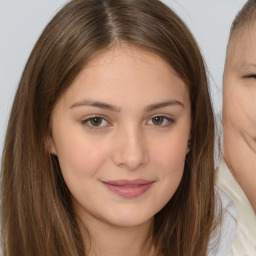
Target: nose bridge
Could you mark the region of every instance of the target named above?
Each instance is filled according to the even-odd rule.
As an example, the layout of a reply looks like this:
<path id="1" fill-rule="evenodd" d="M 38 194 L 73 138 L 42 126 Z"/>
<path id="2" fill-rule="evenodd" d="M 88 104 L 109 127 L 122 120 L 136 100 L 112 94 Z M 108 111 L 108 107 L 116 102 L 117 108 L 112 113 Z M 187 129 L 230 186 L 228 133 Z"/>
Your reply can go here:
<path id="1" fill-rule="evenodd" d="M 116 139 L 116 144 L 115 149 L 113 155 L 113 159 L 116 165 L 126 168 L 129 170 L 135 170 L 147 163 L 148 159 L 148 151 L 146 143 L 145 136 L 143 129 L 134 125 L 129 125 L 119 129 L 117 138 Z"/>

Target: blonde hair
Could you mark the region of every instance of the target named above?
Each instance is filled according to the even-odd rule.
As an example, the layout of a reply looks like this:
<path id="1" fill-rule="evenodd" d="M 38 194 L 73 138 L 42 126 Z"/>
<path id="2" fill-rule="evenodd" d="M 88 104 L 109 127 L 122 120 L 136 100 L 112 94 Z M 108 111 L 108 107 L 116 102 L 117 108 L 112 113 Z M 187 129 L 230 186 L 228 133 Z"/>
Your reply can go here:
<path id="1" fill-rule="evenodd" d="M 123 42 L 153 52 L 167 61 L 187 85 L 190 93 L 192 114 L 191 148 L 186 160 L 183 178 L 176 193 L 164 208 L 156 214 L 153 232 L 153 240 L 156 250 L 156 255 L 196 256 L 206 255 L 210 234 L 213 228 L 214 210 L 214 162 L 213 158 L 214 144 L 214 121 L 204 63 L 196 42 L 188 29 L 175 13 L 158 0 L 73 0 L 61 9 L 46 27 L 36 44 L 25 67 L 13 104 L 8 127 L 2 159 L 1 186 L 1 237 L 4 256 L 44 256 L 48 255 L 73 256 L 85 256 L 84 248 L 89 245 L 84 245 L 70 198 L 70 193 L 63 179 L 57 158 L 49 154 L 45 148 L 45 141 L 50 135 L 50 117 L 56 103 L 81 70 L 97 53 L 118 42 Z"/>
<path id="2" fill-rule="evenodd" d="M 240 10 L 233 21 L 231 26 L 230 33 L 230 40 L 236 34 L 243 31 L 242 28 L 244 28 L 246 26 L 254 25 L 252 24 L 255 22 L 256 16 L 256 1 L 254 0 L 248 0 Z"/>

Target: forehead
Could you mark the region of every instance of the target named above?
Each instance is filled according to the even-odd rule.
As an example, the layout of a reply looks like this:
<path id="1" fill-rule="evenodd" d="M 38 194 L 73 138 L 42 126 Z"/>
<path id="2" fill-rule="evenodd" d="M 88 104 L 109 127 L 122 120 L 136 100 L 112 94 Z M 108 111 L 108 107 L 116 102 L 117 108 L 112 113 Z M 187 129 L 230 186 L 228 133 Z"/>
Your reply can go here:
<path id="1" fill-rule="evenodd" d="M 256 23 L 252 23 L 252 24 L 245 26 L 241 27 L 237 32 L 232 35 L 227 48 L 226 64 L 226 68 L 231 68 L 235 70 L 240 69 L 245 69 L 251 66 L 252 65 L 256 65 Z"/>
<path id="2" fill-rule="evenodd" d="M 84 68 L 78 75 L 61 99 L 62 102 L 66 102 L 67 106 L 70 102 L 79 101 L 85 97 L 89 100 L 95 100 L 103 102 L 114 102 L 117 106 L 125 105 L 126 101 L 133 104 L 136 101 L 143 104 L 150 99 L 150 101 L 163 100 L 172 96 L 177 100 L 182 101 L 186 101 L 189 105 L 189 90 L 185 83 L 168 63 L 157 55 L 140 49 L 126 46 L 116 47 L 107 50 L 93 59 Z"/>

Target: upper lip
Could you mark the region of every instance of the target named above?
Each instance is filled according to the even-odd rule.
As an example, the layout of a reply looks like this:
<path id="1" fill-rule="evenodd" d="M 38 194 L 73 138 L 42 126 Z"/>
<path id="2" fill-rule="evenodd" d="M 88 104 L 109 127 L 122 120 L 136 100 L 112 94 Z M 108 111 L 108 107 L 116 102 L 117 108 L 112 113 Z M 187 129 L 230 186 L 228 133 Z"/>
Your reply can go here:
<path id="1" fill-rule="evenodd" d="M 134 180 L 117 180 L 103 181 L 101 182 L 111 185 L 115 186 L 119 186 L 136 185 L 144 185 L 149 184 L 155 182 L 151 180 L 140 179 L 136 179 Z"/>

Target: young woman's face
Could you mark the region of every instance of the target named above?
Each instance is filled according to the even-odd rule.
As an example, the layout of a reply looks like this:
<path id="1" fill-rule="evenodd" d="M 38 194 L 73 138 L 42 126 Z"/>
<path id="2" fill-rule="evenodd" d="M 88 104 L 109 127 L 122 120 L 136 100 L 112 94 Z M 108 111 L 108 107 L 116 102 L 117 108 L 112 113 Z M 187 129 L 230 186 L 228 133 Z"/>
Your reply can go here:
<path id="1" fill-rule="evenodd" d="M 223 106 L 224 142 L 224 152 L 225 158 L 231 169 L 235 174 L 235 176 L 243 176 L 240 184 L 244 187 L 248 187 L 250 186 L 256 188 L 256 132 L 256 50 L 255 39 L 256 41 L 255 24 L 252 28 L 248 28 L 243 32 L 238 32 L 231 40 L 228 50 L 224 75 Z"/>
<path id="2" fill-rule="evenodd" d="M 157 212 L 161 210 L 172 197 L 180 183 L 183 173 L 185 157 L 188 152 L 187 144 L 190 134 L 191 114 L 189 93 L 187 87 L 170 66 L 159 57 L 145 51 L 127 46 L 123 46 L 110 49 L 92 60 L 80 73 L 58 102 L 53 112 L 51 122 L 52 126 L 51 153 L 57 155 L 64 179 L 72 195 L 74 208 L 78 215 L 85 221 L 92 218 L 114 225 L 123 226 L 133 226 L 141 224 L 151 219 Z"/>

